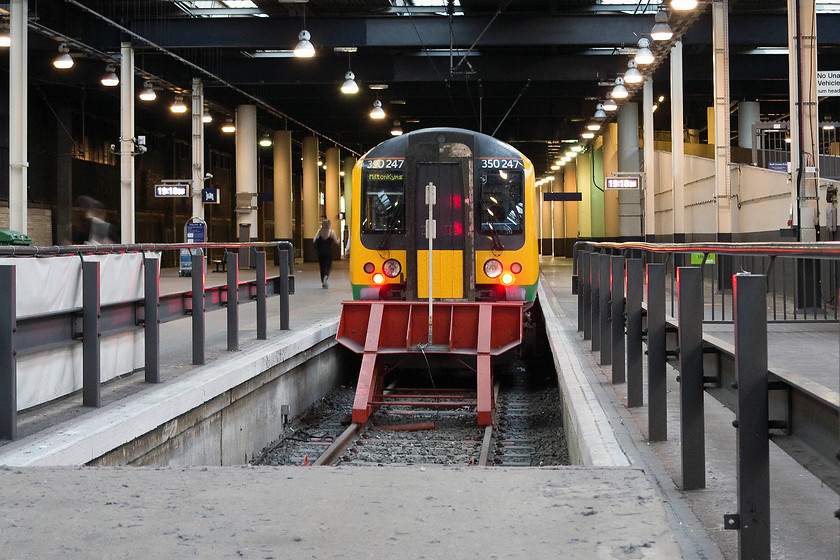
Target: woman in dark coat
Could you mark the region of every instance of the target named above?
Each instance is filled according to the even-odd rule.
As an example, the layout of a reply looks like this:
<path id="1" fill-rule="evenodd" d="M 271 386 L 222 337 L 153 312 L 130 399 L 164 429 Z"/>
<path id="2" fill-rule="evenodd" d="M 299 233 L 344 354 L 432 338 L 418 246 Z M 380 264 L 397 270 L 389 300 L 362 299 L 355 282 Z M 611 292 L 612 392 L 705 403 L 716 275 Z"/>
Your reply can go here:
<path id="1" fill-rule="evenodd" d="M 314 242 L 318 257 L 320 269 L 320 276 L 323 288 L 328 288 L 328 279 L 332 264 L 333 256 L 333 246 L 339 243 L 335 233 L 331 228 L 331 221 L 327 219 L 323 221 L 320 229 L 314 238 Z"/>

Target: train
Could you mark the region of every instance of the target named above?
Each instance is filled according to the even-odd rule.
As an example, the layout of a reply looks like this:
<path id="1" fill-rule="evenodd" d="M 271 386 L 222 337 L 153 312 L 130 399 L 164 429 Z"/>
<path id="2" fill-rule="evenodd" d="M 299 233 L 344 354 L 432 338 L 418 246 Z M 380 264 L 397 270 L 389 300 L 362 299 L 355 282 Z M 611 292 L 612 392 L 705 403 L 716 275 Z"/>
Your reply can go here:
<path id="1" fill-rule="evenodd" d="M 532 162 L 515 148 L 488 135 L 459 128 L 429 128 L 409 132 L 381 143 L 359 159 L 353 172 L 349 230 L 350 274 L 354 300 L 414 301 L 425 300 L 492 302 L 513 301 L 531 303 L 535 300 L 539 278 L 537 215 L 538 194 Z"/>

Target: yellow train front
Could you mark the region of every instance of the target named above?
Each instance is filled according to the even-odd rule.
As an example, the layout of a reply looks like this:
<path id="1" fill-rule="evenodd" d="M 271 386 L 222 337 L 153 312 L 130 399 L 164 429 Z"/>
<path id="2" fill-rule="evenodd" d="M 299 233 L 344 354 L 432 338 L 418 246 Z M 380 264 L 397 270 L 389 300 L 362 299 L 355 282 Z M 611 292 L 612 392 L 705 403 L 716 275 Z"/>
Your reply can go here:
<path id="1" fill-rule="evenodd" d="M 427 237 L 429 206 L 426 202 L 427 184 L 435 185 L 436 198 L 431 215 L 436 224 L 431 254 L 432 276 L 431 293 L 434 300 L 492 301 L 534 301 L 539 273 L 538 261 L 534 172 L 531 162 L 513 147 L 484 134 L 453 128 L 434 128 L 412 132 L 384 142 L 359 159 L 353 174 L 350 231 L 350 273 L 354 299 L 411 301 L 429 298 L 429 241 Z"/>
<path id="2" fill-rule="evenodd" d="M 354 301 L 343 301 L 337 341 L 363 356 L 353 409 L 353 422 L 364 423 L 379 406 L 417 404 L 400 401 L 395 391 L 383 391 L 385 374 L 395 367 L 412 368 L 412 362 L 431 367 L 450 361 L 468 365 L 476 374 L 475 406 L 479 425 L 493 423 L 493 358 L 511 352 L 523 342 L 524 310 L 534 302 L 539 277 L 536 223 L 537 196 L 532 163 L 512 147 L 489 136 L 461 129 L 435 128 L 412 132 L 380 144 L 360 159 L 354 171 L 350 209 L 350 272 Z M 440 394 L 439 406 L 463 406 L 465 402 Z M 430 398 L 423 398 L 422 407 L 430 406 Z"/>

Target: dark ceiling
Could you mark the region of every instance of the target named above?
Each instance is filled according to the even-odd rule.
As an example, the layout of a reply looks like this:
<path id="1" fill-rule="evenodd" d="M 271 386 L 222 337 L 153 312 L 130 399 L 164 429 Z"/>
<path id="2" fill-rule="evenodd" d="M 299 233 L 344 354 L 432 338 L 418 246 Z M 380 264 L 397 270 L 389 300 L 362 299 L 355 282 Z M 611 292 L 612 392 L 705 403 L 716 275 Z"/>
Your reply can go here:
<path id="1" fill-rule="evenodd" d="M 76 87 L 96 88 L 104 67 L 103 59 L 118 53 L 121 40 L 134 45 L 138 89 L 149 76 L 161 90 L 156 103 L 167 108 L 173 89 L 188 92 L 194 76 L 203 79 L 206 99 L 215 112 L 231 115 L 238 104 L 257 103 L 260 126 L 266 129 L 285 128 L 322 134 L 322 145 L 336 143 L 360 154 L 388 137 L 394 119 L 406 130 L 441 125 L 481 130 L 517 146 L 543 170 L 549 148 L 566 139 L 576 139 L 609 89 L 604 84 L 626 70 L 629 52 L 654 24 L 653 9 L 631 1 L 621 7 L 596 5 L 594 0 L 460 0 L 460 15 L 446 16 L 444 7 L 435 9 L 413 6 L 410 0 L 253 0 L 265 16 L 210 17 L 193 2 L 150 0 L 30 0 L 30 79 L 46 88 L 64 81 Z M 730 0 L 730 99 L 760 100 L 764 119 L 781 119 L 788 113 L 787 56 L 747 54 L 752 48 L 787 45 L 786 1 Z M 712 105 L 711 7 L 702 3 L 695 14 L 671 14 L 670 25 L 683 34 L 686 126 L 701 129 L 706 128 L 706 108 Z M 818 16 L 820 69 L 839 69 L 840 15 Z M 312 59 L 260 56 L 260 52 L 293 49 L 305 21 L 318 54 Z M 69 41 L 77 63 L 71 73 L 59 73 L 49 64 L 62 41 Z M 661 55 L 654 74 L 654 95 L 668 94 L 668 62 Z M 354 96 L 343 95 L 338 90 L 350 66 L 362 89 Z M 375 122 L 367 116 L 376 98 L 382 102 L 388 118 Z M 656 128 L 669 130 L 667 104 L 656 115 Z M 840 115 L 833 97 L 820 104 L 823 115 Z"/>

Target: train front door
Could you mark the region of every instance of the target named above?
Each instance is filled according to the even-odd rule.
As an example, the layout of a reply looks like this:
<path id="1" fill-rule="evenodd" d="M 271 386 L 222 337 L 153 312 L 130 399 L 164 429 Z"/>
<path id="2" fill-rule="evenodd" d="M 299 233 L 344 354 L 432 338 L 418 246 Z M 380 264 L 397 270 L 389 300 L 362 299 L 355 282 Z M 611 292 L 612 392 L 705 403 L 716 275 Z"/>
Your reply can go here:
<path id="1" fill-rule="evenodd" d="M 415 205 L 416 210 L 415 219 L 416 274 L 417 296 L 424 299 L 429 298 L 429 260 L 428 241 L 426 237 L 426 221 L 428 217 L 428 207 L 425 202 L 425 188 L 428 183 L 433 183 L 437 189 L 437 197 L 433 212 L 437 224 L 436 237 L 433 241 L 432 260 L 432 298 L 437 299 L 463 299 L 465 294 L 464 283 L 464 243 L 466 226 L 464 196 L 464 188 L 460 162 L 420 162 L 418 166 L 416 178 Z"/>

